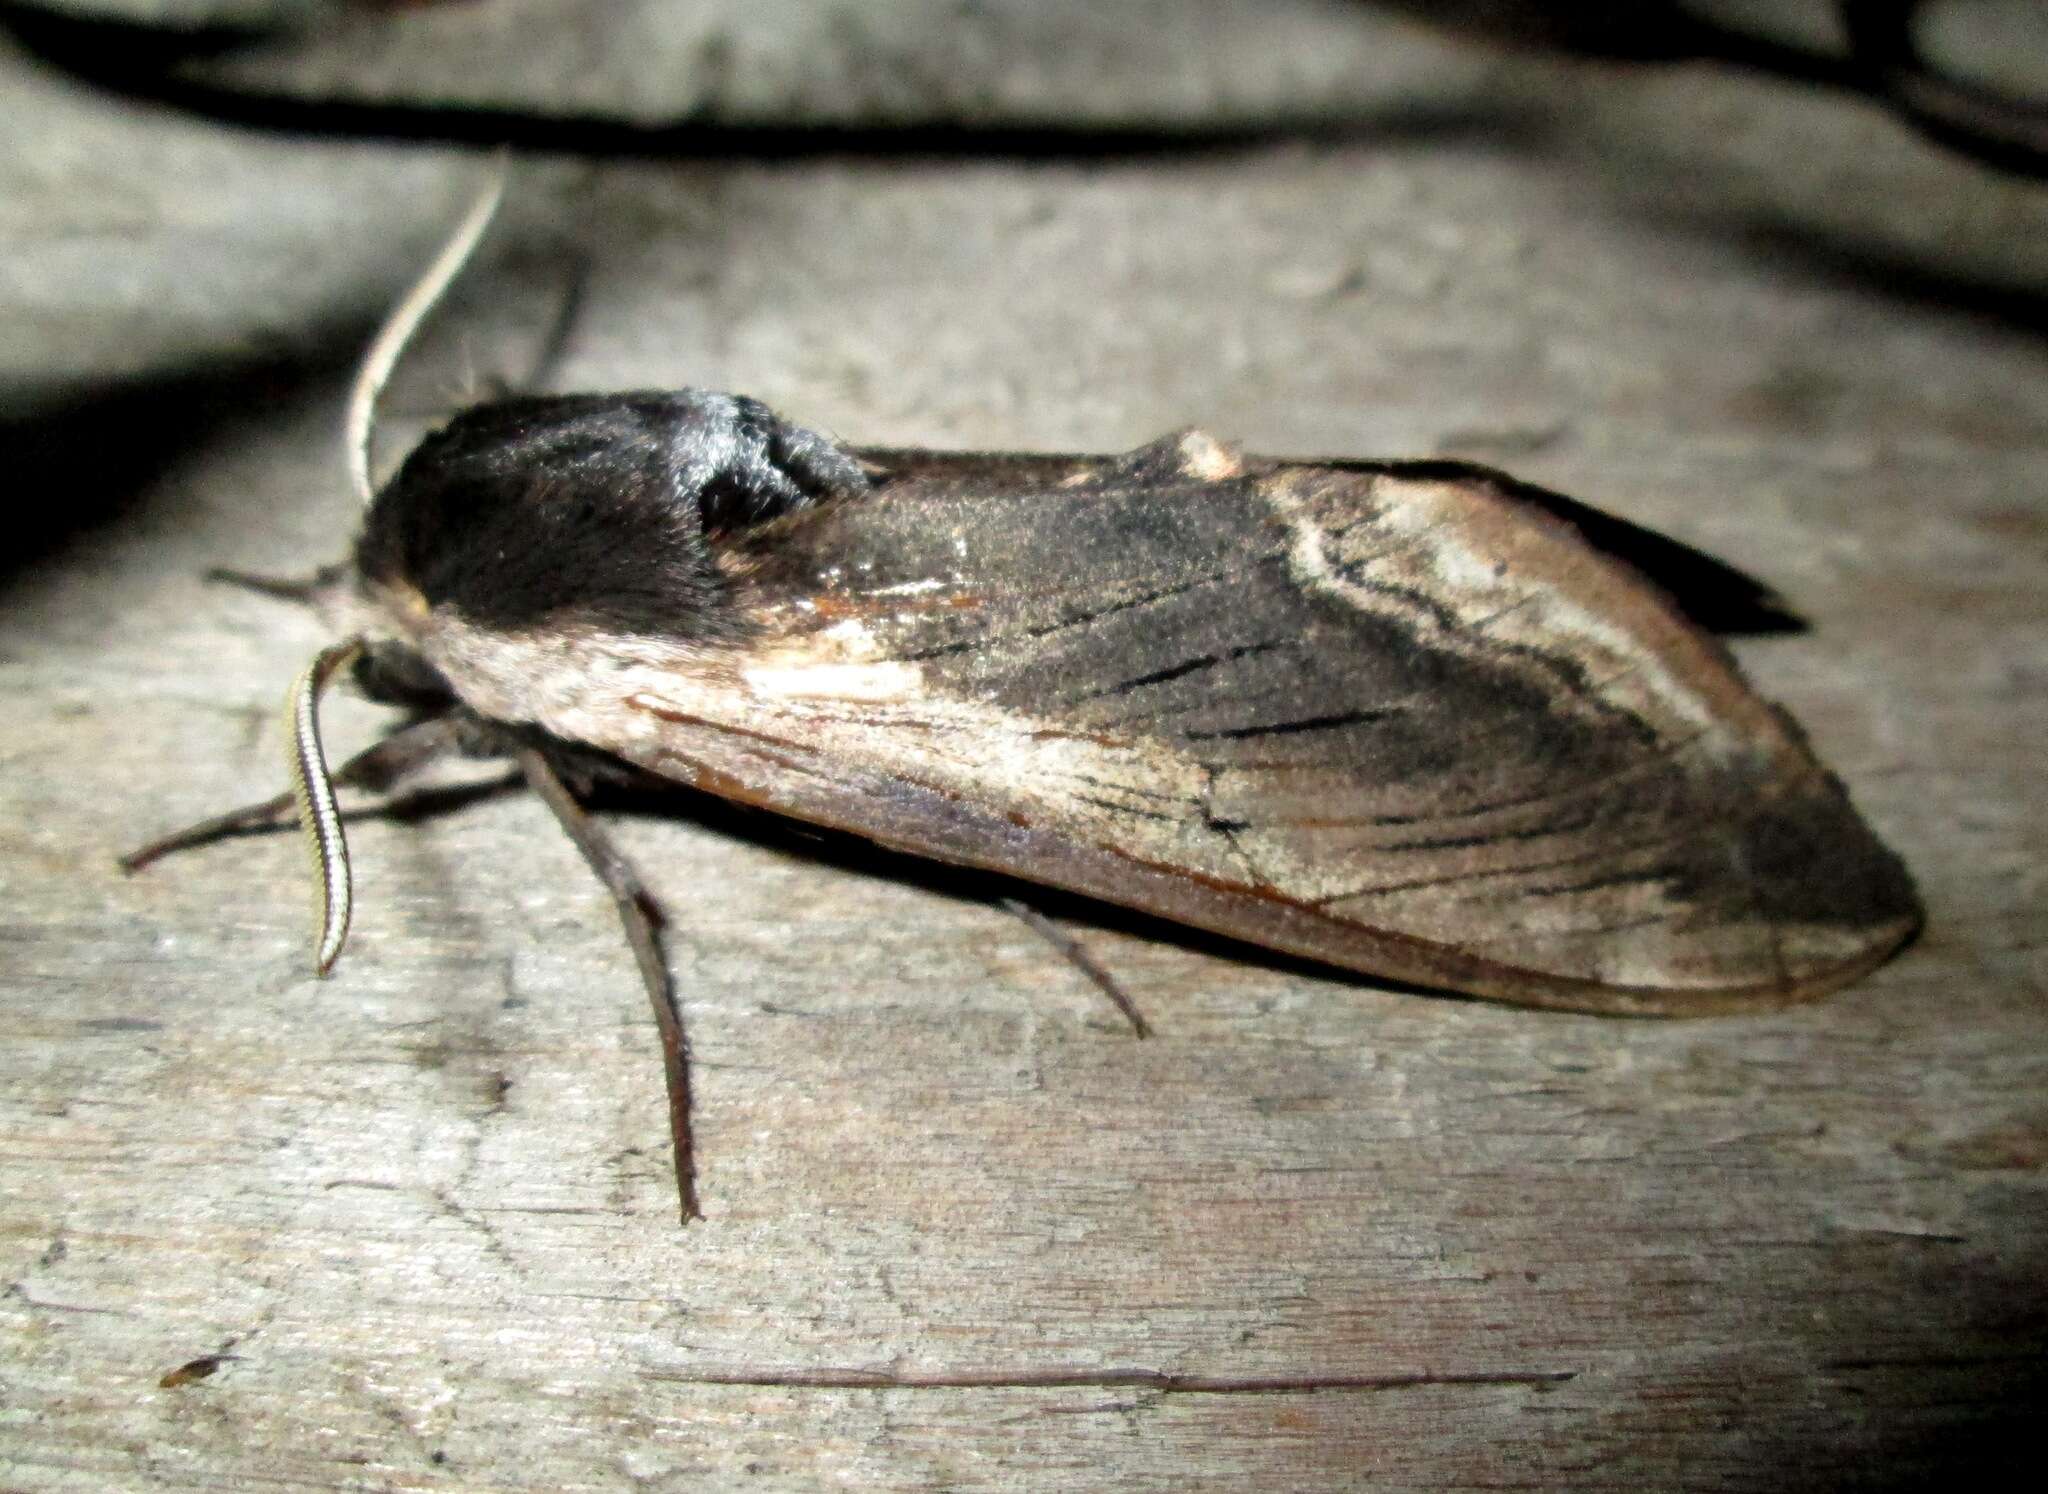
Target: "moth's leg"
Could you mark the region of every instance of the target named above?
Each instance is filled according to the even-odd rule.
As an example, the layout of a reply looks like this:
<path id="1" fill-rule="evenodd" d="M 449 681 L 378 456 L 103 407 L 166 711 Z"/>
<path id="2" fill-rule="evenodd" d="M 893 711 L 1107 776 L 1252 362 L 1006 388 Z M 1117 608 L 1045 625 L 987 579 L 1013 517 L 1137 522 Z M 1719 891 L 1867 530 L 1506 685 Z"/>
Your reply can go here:
<path id="1" fill-rule="evenodd" d="M 587 296 L 592 264 L 588 255 L 573 251 L 556 306 L 521 372 L 476 369 L 467 365 L 447 393 L 452 401 L 429 406 L 380 403 L 379 420 L 395 417 L 439 425 L 473 407 L 532 394 L 541 388 L 560 363 Z"/>
<path id="2" fill-rule="evenodd" d="M 676 1177 L 683 1223 L 702 1217 L 697 1198 L 691 1120 L 688 1042 L 659 938 L 661 911 L 627 861 L 573 795 L 545 754 L 529 746 L 520 746 L 514 754 L 528 783 L 544 802 L 613 899 L 637 963 L 660 1034 Z"/>
<path id="3" fill-rule="evenodd" d="M 592 262 L 587 254 L 575 253 L 572 258 L 568 277 L 553 317 L 523 376 L 515 380 L 501 377 L 498 382 L 507 386 L 500 397 L 530 393 L 540 388 L 561 361 L 587 296 Z"/>
<path id="4" fill-rule="evenodd" d="M 339 584 L 349 568 L 341 563 L 322 567 L 305 577 L 273 577 L 221 567 L 210 568 L 203 575 L 207 581 L 237 586 L 271 597 L 310 606 L 317 604 L 322 597 Z"/>
<path id="5" fill-rule="evenodd" d="M 1118 1009 L 1131 1025 L 1134 1036 L 1142 1039 L 1152 1035 L 1151 1027 L 1130 998 L 1103 967 L 1070 935 L 1039 910 L 1019 900 L 1005 898 L 1000 900 L 1002 906 L 1051 944 L 1091 981 Z"/>
<path id="6" fill-rule="evenodd" d="M 440 717 L 410 724 L 355 755 L 331 776 L 334 784 L 382 793 L 457 745 L 460 729 L 454 717 Z M 293 793 L 287 792 L 213 816 L 163 837 L 120 858 L 119 864 L 125 872 L 137 871 L 165 855 L 209 842 L 245 829 L 284 823 L 296 815 Z"/>

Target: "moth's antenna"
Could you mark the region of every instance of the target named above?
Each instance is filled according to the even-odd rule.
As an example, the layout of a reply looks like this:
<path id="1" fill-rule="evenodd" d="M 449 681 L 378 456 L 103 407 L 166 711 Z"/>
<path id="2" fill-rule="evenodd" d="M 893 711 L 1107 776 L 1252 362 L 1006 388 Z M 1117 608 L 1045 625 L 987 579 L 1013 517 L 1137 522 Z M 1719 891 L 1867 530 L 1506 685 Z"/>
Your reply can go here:
<path id="1" fill-rule="evenodd" d="M 320 896 L 320 932 L 316 955 L 316 974 L 325 977 L 338 957 L 348 932 L 352 902 L 349 860 L 344 832 L 320 738 L 317 710 L 319 698 L 333 675 L 356 656 L 363 644 L 358 638 L 324 649 L 300 675 L 286 701 L 290 775 L 301 824 L 314 861 Z"/>
<path id="2" fill-rule="evenodd" d="M 359 500 L 367 507 L 373 499 L 370 442 L 377 401 L 394 368 L 420 324 L 433 309 L 476 248 L 501 203 L 509 173 L 509 153 L 501 148 L 496 155 L 491 177 L 432 264 L 395 307 L 371 343 L 358 370 L 347 402 L 344 440 L 351 481 Z"/>

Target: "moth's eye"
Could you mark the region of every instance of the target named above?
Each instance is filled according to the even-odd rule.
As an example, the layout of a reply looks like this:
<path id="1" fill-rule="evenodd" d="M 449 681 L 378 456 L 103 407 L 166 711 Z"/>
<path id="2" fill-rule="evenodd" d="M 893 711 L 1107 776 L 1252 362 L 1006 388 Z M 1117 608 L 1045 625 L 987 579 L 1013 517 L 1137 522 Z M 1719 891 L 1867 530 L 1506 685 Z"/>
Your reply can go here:
<path id="1" fill-rule="evenodd" d="M 365 697 L 383 704 L 422 708 L 445 704 L 452 694 L 445 680 L 425 659 L 410 649 L 390 642 L 368 645 L 358 656 L 353 667 L 353 676 L 357 687 Z"/>

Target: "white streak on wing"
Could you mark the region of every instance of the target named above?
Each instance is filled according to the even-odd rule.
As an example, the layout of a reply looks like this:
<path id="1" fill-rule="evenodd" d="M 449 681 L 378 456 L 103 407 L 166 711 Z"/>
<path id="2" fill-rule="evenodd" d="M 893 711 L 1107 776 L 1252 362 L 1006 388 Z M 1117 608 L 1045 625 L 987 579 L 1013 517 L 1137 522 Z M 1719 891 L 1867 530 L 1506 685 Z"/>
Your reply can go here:
<path id="1" fill-rule="evenodd" d="M 897 702 L 915 698 L 922 690 L 922 673 L 916 666 L 898 661 L 874 662 L 835 662 L 753 666 L 742 670 L 739 677 L 757 694 L 783 699 L 834 699 L 876 703 Z"/>
<path id="2" fill-rule="evenodd" d="M 857 621 L 843 622 L 803 640 L 748 655 L 712 654 L 669 639 L 615 634 L 592 630 L 517 633 L 474 627 L 448 611 L 438 611 L 412 637 L 470 707 L 496 721 L 537 724 L 562 737 L 628 746 L 617 739 L 622 731 L 652 739 L 660 730 L 655 720 L 617 708 L 636 693 L 671 702 L 694 698 L 693 713 L 739 721 L 748 711 L 839 702 L 863 707 L 915 705 L 924 695 L 923 671 L 913 663 L 875 658 L 876 642 Z"/>
<path id="3" fill-rule="evenodd" d="M 1242 453 L 1234 444 L 1224 443 L 1203 430 L 1191 429 L 1181 434 L 1178 444 L 1182 472 L 1187 476 L 1208 481 L 1222 481 L 1240 476 L 1243 471 Z"/>
<path id="4" fill-rule="evenodd" d="M 1474 599 L 1469 606 L 1478 613 L 1498 613 L 1526 600 L 1532 604 L 1502 616 L 1494 634 L 1509 641 L 1535 644 L 1561 633 L 1587 654 L 1605 657 L 1615 671 L 1627 671 L 1624 687 L 1607 693 L 1622 695 L 1625 704 L 1639 708 L 1645 702 L 1628 698 L 1647 691 L 1689 727 L 1710 730 L 1724 725 L 1720 714 L 1635 637 L 1553 586 L 1522 584 L 1512 570 L 1497 576 L 1495 561 L 1462 545 L 1457 527 L 1440 514 L 1441 497 L 1433 491 L 1417 504 L 1417 527 L 1427 530 L 1426 553 L 1437 577 L 1455 594 Z"/>
<path id="5" fill-rule="evenodd" d="M 702 653 L 668 640 L 585 631 L 513 632 L 475 627 L 446 609 L 436 611 L 411 633 L 412 640 L 448 680 L 465 704 L 487 718 L 507 723 L 539 725 L 560 736 L 582 741 L 607 741 L 625 726 L 617 703 L 638 690 L 669 691 L 685 680 L 709 680 Z M 656 724 L 633 719 L 629 728 L 652 737 Z M 739 693 L 729 682 L 721 688 L 726 695 Z"/>
<path id="6" fill-rule="evenodd" d="M 1630 632 L 1577 602 L 1549 580 L 1520 573 L 1506 557 L 1471 548 L 1456 517 L 1457 492 L 1449 485 L 1381 479 L 1374 484 L 1392 487 L 1391 501 L 1374 502 L 1372 520 L 1333 543 L 1315 504 L 1281 482 L 1265 485 L 1266 498 L 1290 530 L 1290 569 L 1304 586 L 1335 593 L 1357 609 L 1399 619 L 1438 646 L 1481 658 L 1503 644 L 1520 644 L 1553 654 L 1568 651 L 1589 665 L 1603 696 L 1670 729 L 1706 730 L 1716 740 L 1728 724 L 1721 714 Z M 1390 586 L 1419 590 L 1454 616 L 1458 625 L 1447 628 L 1425 610 L 1394 593 L 1343 579 L 1337 569 L 1347 561 Z M 1346 540 L 1359 547 L 1356 558 L 1342 553 Z"/>
<path id="7" fill-rule="evenodd" d="M 880 645 L 865 622 L 857 618 L 847 618 L 823 628 L 817 636 L 843 660 L 863 660 L 875 658 L 880 654 Z M 811 648 L 795 651 L 796 657 L 816 660 L 821 652 L 814 644 Z"/>

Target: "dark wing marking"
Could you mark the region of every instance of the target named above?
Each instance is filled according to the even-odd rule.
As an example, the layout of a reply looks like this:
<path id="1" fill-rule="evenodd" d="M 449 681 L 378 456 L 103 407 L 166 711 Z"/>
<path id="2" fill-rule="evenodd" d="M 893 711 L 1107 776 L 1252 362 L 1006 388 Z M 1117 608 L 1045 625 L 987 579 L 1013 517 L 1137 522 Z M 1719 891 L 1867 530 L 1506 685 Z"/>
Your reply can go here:
<path id="1" fill-rule="evenodd" d="M 1372 974 L 1538 1004 L 1654 1014 L 1719 1010 L 1813 997 L 1873 967 L 1918 926 L 1911 884 L 1784 716 L 1751 693 L 1724 653 L 1655 592 L 1546 511 L 1460 470 L 1245 461 L 1193 434 L 1114 459 L 916 459 L 878 476 L 875 492 L 776 521 L 738 541 L 721 562 L 761 631 L 743 651 L 628 659 L 541 723 L 715 792 L 943 859 L 1008 871 Z"/>
<path id="2" fill-rule="evenodd" d="M 1706 552 L 1562 494 L 1526 482 L 1483 464 L 1447 459 L 1346 459 L 1316 461 L 1325 470 L 1388 476 L 1422 482 L 1447 482 L 1491 489 L 1494 496 L 1571 526 L 1586 543 L 1631 567 L 1659 589 L 1691 622 L 1716 634 L 1742 636 L 1801 632 L 1807 626 L 1781 595 L 1765 583 Z M 1100 466 L 1102 459 L 1082 456 L 874 449 L 857 452 L 870 472 L 946 480 L 993 480 L 1006 484 L 1054 482 L 1068 473 Z"/>

